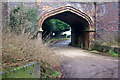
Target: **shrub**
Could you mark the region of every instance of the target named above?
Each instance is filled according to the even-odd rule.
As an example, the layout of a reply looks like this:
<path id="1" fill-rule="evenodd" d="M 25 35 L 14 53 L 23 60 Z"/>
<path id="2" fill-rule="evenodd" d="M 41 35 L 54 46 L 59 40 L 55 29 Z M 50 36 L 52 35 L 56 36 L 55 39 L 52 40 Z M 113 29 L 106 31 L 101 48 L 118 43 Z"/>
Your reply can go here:
<path id="1" fill-rule="evenodd" d="M 7 25 L 3 27 L 2 34 L 2 67 L 3 71 L 9 70 L 13 68 L 14 67 L 23 66 L 23 65 L 28 63 L 29 62 L 40 62 L 41 66 L 41 69 L 40 69 L 42 74 L 45 74 L 48 69 L 51 69 L 52 71 L 51 67 L 58 66 L 59 64 L 59 56 L 52 51 L 50 49 L 47 45 L 42 43 L 42 42 L 39 38 L 35 38 L 34 39 L 34 35 L 36 37 L 37 31 L 37 26 L 38 21 L 37 16 L 37 7 L 33 8 L 27 8 L 23 6 L 18 6 L 18 7 L 13 9 L 11 12 L 10 18 L 10 22 L 9 26 Z M 59 74 L 54 73 L 54 71 L 53 70 L 52 74 L 47 73 L 46 75 L 57 75 Z M 43 72 L 44 68 L 44 66 L 47 67 Z M 50 65 L 48 68 L 47 65 L 48 64 Z M 46 76 L 45 75 L 41 75 L 44 76 Z"/>
<path id="2" fill-rule="evenodd" d="M 52 65 L 57 65 L 58 63 L 58 59 L 59 59 L 57 55 L 48 48 L 50 47 L 46 47 L 48 46 L 42 44 L 42 43 L 43 42 L 38 39 L 31 39 L 29 34 L 26 33 L 18 35 L 12 32 L 6 31 L 8 32 L 4 32 L 7 30 L 3 30 L 2 39 L 2 53 L 3 63 L 2 61 L 3 65 L 3 69 L 7 69 L 8 67 L 11 68 L 13 67 L 22 65 L 28 62 L 41 61 L 48 63 Z"/>
<path id="3" fill-rule="evenodd" d="M 18 6 L 11 11 L 10 18 L 10 22 L 9 26 L 7 25 L 3 27 L 2 38 L 2 54 L 3 62 L 2 60 L 3 65 L 3 69 L 9 69 L 16 66 L 19 66 L 23 65 L 28 62 L 32 62 L 37 61 L 47 63 L 51 65 L 57 65 L 58 63 L 58 55 L 51 51 L 49 47 L 41 43 L 43 42 L 37 38 L 33 38 L 37 33 L 38 24 L 37 13 L 37 7 L 31 8 L 26 7 L 22 5 Z"/>
<path id="4" fill-rule="evenodd" d="M 37 19 L 38 15 L 38 11 L 37 13 L 38 9 L 37 7 L 32 8 L 26 7 L 21 4 L 22 5 L 19 5 L 15 8 L 12 10 L 11 9 L 10 17 L 10 21 L 9 25 L 10 25 L 12 31 L 15 32 L 17 31 L 17 34 L 21 34 L 21 32 L 27 33 L 34 34 L 33 36 L 37 35 L 38 27 L 38 17 Z"/>

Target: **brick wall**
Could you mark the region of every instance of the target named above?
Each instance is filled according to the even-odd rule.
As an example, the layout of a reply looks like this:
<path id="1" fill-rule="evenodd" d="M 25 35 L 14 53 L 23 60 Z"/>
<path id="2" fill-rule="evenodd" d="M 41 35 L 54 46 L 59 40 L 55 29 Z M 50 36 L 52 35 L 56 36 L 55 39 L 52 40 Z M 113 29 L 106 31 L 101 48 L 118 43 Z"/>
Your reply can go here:
<path id="1" fill-rule="evenodd" d="M 106 37 L 106 36 L 108 32 L 110 37 L 111 36 L 115 37 L 115 33 L 118 31 L 118 27 L 119 19 L 118 13 L 119 9 L 118 11 L 119 7 L 118 9 L 118 3 L 116 2 L 107 2 L 109 3 L 98 4 L 97 7 L 97 16 L 96 31 L 97 35 L 96 35 L 99 40 L 101 37 L 102 40 L 106 40 L 104 39 L 109 37 Z"/>
<path id="2" fill-rule="evenodd" d="M 98 39 L 105 40 L 106 37 L 104 36 L 108 34 L 106 33 L 111 33 L 108 35 L 112 35 L 114 38 L 115 34 L 114 36 L 113 34 L 119 31 L 120 29 L 118 29 L 119 17 L 118 12 L 119 14 L 118 2 L 107 2 L 103 3 L 97 3 L 97 10 L 96 17 L 97 15 L 96 20 L 96 38 Z M 91 18 L 94 24 L 94 17 L 95 19 L 94 15 L 95 16 L 94 14 L 95 10 L 94 12 L 95 8 L 94 3 L 88 3 L 72 2 L 63 2 L 57 1 L 59 2 L 38 2 L 37 4 L 39 7 L 39 14 L 38 12 L 39 16 L 38 17 L 44 13 L 49 10 L 51 10 L 55 8 L 67 5 L 70 5 L 82 11 L 91 17 Z M 12 2 L 14 3 L 9 3 L 8 9 L 8 13 L 10 13 L 10 10 L 15 6 L 19 4 L 17 3 L 16 3 Z M 35 3 L 33 2 L 31 3 L 25 3 L 26 6 L 30 6 L 34 7 Z"/>

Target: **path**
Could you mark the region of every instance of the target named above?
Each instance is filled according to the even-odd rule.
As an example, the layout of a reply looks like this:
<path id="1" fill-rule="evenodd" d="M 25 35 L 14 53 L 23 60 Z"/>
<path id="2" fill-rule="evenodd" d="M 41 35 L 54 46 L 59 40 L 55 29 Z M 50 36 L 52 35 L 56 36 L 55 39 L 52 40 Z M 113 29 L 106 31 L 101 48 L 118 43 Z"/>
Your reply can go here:
<path id="1" fill-rule="evenodd" d="M 66 42 L 70 42 L 70 40 L 66 40 L 68 41 L 63 41 L 59 43 L 54 44 L 53 47 L 56 47 L 53 50 L 58 54 L 63 55 L 63 58 L 61 59 L 62 65 L 63 75 L 64 73 L 65 78 L 118 78 L 118 59 L 110 57 L 100 55 L 88 52 L 88 51 L 80 49 L 80 48 L 73 47 L 67 46 L 69 44 Z"/>

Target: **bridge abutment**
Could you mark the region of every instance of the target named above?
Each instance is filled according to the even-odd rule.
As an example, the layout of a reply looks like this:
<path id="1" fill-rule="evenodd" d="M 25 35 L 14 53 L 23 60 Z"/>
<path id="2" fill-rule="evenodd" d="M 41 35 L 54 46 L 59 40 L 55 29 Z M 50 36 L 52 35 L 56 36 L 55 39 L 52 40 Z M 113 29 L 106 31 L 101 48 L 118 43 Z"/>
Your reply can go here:
<path id="1" fill-rule="evenodd" d="M 90 50 L 94 48 L 94 33 L 96 32 L 81 32 L 79 35 L 74 32 L 72 32 L 71 35 L 71 45 L 77 47 L 79 47 L 83 49 L 89 49 Z"/>

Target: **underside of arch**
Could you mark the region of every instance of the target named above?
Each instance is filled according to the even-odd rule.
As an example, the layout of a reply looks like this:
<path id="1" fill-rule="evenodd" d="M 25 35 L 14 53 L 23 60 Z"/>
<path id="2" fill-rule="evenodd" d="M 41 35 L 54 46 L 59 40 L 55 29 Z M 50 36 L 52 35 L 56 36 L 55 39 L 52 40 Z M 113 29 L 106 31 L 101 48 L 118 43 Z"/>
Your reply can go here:
<path id="1" fill-rule="evenodd" d="M 95 27 L 94 27 L 92 19 L 87 15 L 79 10 L 73 7 L 69 6 L 65 6 L 63 7 L 57 8 L 47 12 L 41 15 L 39 22 L 39 27 L 41 32 L 42 30 L 42 26 L 46 20 L 52 19 L 54 18 L 59 19 L 67 23 L 71 26 L 72 30 L 72 32 L 70 33 L 72 33 L 71 37 L 72 35 L 72 45 L 74 45 L 83 48 L 91 49 L 92 43 L 94 41 L 94 37 Z"/>

